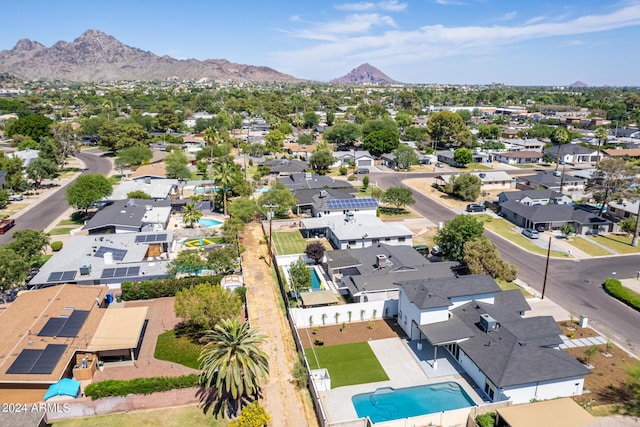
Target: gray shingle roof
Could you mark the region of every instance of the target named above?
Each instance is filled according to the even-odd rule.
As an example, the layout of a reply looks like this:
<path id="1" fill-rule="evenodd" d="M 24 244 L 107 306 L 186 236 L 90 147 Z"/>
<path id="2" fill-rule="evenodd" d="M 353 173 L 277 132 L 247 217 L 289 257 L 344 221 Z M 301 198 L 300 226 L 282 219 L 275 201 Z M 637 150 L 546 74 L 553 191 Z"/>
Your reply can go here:
<path id="1" fill-rule="evenodd" d="M 552 171 L 543 171 L 535 174 L 523 176 L 518 177 L 518 180 L 528 182 L 534 185 L 546 187 L 559 187 L 562 179 L 561 176 L 555 176 Z M 564 183 L 566 184 L 572 182 L 586 182 L 586 179 L 572 176 L 565 173 L 564 178 Z"/>
<path id="2" fill-rule="evenodd" d="M 337 181 L 327 176 L 313 175 L 308 179 L 304 173 L 294 173 L 287 177 L 278 178 L 277 181 L 282 183 L 287 187 L 294 190 L 303 189 L 312 189 L 333 188 L 351 188 L 352 186 L 348 181 Z"/>
<path id="3" fill-rule="evenodd" d="M 563 144 L 560 148 L 560 155 L 561 157 L 568 154 L 590 154 L 595 152 L 597 150 L 590 149 L 577 144 Z M 558 149 L 557 144 L 556 146 L 546 148 L 543 152 L 552 154 L 557 157 Z"/>
<path id="4" fill-rule="evenodd" d="M 450 306 L 449 298 L 464 296 L 470 296 L 494 293 L 501 290 L 494 280 L 494 279 L 487 275 L 467 275 L 457 277 L 409 281 L 397 283 L 404 291 L 411 302 L 421 309 Z"/>
<path id="5" fill-rule="evenodd" d="M 129 199 L 127 200 L 117 200 L 107 205 L 100 210 L 86 223 L 82 229 L 87 230 L 91 230 L 108 226 L 119 226 L 142 227 L 143 218 L 151 206 L 151 210 L 160 208 L 170 208 L 171 204 L 171 200 L 163 200 L 159 201 L 136 199 Z M 166 217 L 167 213 L 165 209 L 160 218 Z"/>
<path id="6" fill-rule="evenodd" d="M 534 199 L 551 199 L 561 197 L 562 193 L 554 190 L 544 189 L 542 190 L 521 190 L 502 192 L 498 196 L 510 201 L 511 200 L 519 201 L 527 197 Z"/>
<path id="7" fill-rule="evenodd" d="M 572 206 L 566 205 L 537 205 L 531 206 L 522 204 L 516 201 L 508 201 L 501 204 L 502 211 L 507 210 L 517 214 L 536 223 L 548 222 L 567 221 L 571 220 L 574 209 Z"/>
<path id="8" fill-rule="evenodd" d="M 474 336 L 476 333 L 463 322 L 459 319 L 455 318 L 450 319 L 445 321 L 427 324 L 419 327 L 421 331 L 427 338 L 432 345 L 438 345 L 456 341 Z"/>

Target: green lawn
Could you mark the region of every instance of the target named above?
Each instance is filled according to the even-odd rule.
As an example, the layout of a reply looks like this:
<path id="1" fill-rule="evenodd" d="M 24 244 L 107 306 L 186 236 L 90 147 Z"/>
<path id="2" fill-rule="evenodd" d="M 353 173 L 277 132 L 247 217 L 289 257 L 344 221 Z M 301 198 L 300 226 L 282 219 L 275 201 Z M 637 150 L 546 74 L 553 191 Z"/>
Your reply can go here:
<path id="1" fill-rule="evenodd" d="M 275 251 L 278 255 L 295 254 L 303 254 L 307 246 L 307 242 L 298 230 L 294 232 L 273 232 L 273 242 Z"/>
<path id="2" fill-rule="evenodd" d="M 596 245 L 585 239 L 578 236 L 576 236 L 568 240 L 570 244 L 580 250 L 592 256 L 601 256 L 612 255 L 612 253 Z"/>
<path id="3" fill-rule="evenodd" d="M 595 235 L 591 236 L 592 239 L 605 246 L 621 254 L 625 254 L 640 253 L 640 247 L 635 247 L 631 246 L 632 236 L 609 234 L 605 235 Z"/>
<path id="4" fill-rule="evenodd" d="M 493 170 L 493 168 L 484 164 L 480 163 L 469 163 L 464 169 L 471 171 L 482 170 Z"/>
<path id="5" fill-rule="evenodd" d="M 80 427 L 125 426 L 127 425 L 134 426 L 180 427 L 181 426 L 204 427 L 224 427 L 228 425 L 228 421 L 223 418 L 215 418 L 209 413 L 204 415 L 201 408 L 194 404 L 182 406 L 157 409 L 135 411 L 124 413 L 120 413 L 105 415 L 99 415 L 82 418 L 77 418 L 53 423 L 53 427 Z"/>
<path id="6" fill-rule="evenodd" d="M 31 266 L 32 267 L 39 268 L 43 266 L 53 255 L 51 254 L 47 254 L 49 255 L 40 255 L 37 260 L 32 263 Z"/>
<path id="7" fill-rule="evenodd" d="M 485 222 L 485 228 L 486 228 L 498 234 L 512 242 L 531 252 L 546 256 L 547 250 L 541 247 L 534 243 L 529 239 L 518 232 L 514 231 L 515 226 L 507 220 L 500 218 L 491 218 L 491 220 Z M 551 252 L 551 256 L 556 257 L 568 257 L 569 255 L 564 252 L 552 250 Z M 483 219 L 489 215 L 477 215 L 478 218 Z"/>
<path id="8" fill-rule="evenodd" d="M 65 235 L 69 235 L 71 230 L 75 229 L 74 228 L 62 227 L 58 228 L 54 228 L 47 233 L 51 236 Z"/>
<path id="9" fill-rule="evenodd" d="M 332 388 L 350 385 L 361 384 L 381 381 L 385 381 L 389 379 L 381 365 L 367 342 L 348 344 L 325 347 L 317 347 L 305 350 L 306 355 L 311 369 L 316 369 L 319 367 L 325 368 L 330 372 Z M 316 358 L 317 356 L 320 366 L 316 365 Z M 315 349 L 316 355 L 312 354 Z"/>
<path id="10" fill-rule="evenodd" d="M 198 369 L 199 365 L 198 359 L 200 352 L 204 346 L 195 343 L 186 337 L 176 337 L 175 330 L 170 330 L 158 336 L 158 339 L 155 350 L 154 357 L 158 359 L 178 363 L 194 369 Z"/>
<path id="11" fill-rule="evenodd" d="M 512 282 L 507 282 L 501 279 L 496 279 L 496 282 L 500 288 L 504 291 L 517 289 L 518 290 L 526 297 L 524 298 L 530 298 L 534 296 L 532 295 L 523 288 L 517 285 L 516 283 Z"/>
<path id="12" fill-rule="evenodd" d="M 58 223 L 57 226 L 69 226 L 84 225 L 84 220 L 82 219 L 75 220 L 71 219 L 66 219 L 68 220 L 63 220 Z"/>

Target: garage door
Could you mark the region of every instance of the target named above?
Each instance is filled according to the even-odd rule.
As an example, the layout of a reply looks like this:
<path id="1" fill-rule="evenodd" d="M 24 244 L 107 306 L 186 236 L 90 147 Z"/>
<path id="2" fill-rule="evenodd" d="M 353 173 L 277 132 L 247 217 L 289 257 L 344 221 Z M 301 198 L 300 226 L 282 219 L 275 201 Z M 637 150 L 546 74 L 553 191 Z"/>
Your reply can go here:
<path id="1" fill-rule="evenodd" d="M 366 167 L 373 166 L 372 161 L 368 159 L 357 160 L 357 166 L 362 167 Z"/>

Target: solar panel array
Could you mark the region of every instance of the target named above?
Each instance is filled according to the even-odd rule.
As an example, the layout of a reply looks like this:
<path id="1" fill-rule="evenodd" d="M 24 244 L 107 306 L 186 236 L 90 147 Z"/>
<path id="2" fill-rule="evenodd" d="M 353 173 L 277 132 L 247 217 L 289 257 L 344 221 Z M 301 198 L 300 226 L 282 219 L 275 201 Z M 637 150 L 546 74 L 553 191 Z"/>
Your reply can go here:
<path id="1" fill-rule="evenodd" d="M 104 258 L 104 254 L 108 252 L 111 252 L 114 260 L 121 261 L 123 260 L 127 252 L 127 250 L 123 249 L 118 249 L 109 247 L 101 246 L 100 246 L 94 254 L 95 257 L 100 257 Z"/>
<path id="2" fill-rule="evenodd" d="M 69 317 L 50 318 L 37 336 L 77 337 L 76 336 L 84 324 L 89 314 L 89 311 L 81 310 L 74 310 Z"/>
<path id="3" fill-rule="evenodd" d="M 352 209 L 363 208 L 378 207 L 378 202 L 373 198 L 354 198 L 350 199 L 335 199 L 327 200 L 327 205 L 329 209 Z"/>
<path id="4" fill-rule="evenodd" d="M 103 269 L 101 277 L 102 279 L 109 278 L 134 277 L 138 277 L 140 270 L 140 266 L 134 266 L 132 267 L 127 267 L 109 268 Z"/>
<path id="5" fill-rule="evenodd" d="M 73 270 L 75 271 L 61 271 L 53 272 L 49 275 L 48 282 L 63 282 L 70 281 L 74 280 L 77 273 L 77 271 Z"/>
<path id="6" fill-rule="evenodd" d="M 163 242 L 167 240 L 168 235 L 166 233 L 164 234 L 160 234 L 144 235 L 136 236 L 135 241 L 137 243 L 144 243 Z"/>
<path id="7" fill-rule="evenodd" d="M 51 374 L 68 346 L 61 344 L 48 344 L 46 348 L 42 350 L 29 349 L 25 349 L 21 352 L 13 363 L 6 372 L 8 374 Z"/>

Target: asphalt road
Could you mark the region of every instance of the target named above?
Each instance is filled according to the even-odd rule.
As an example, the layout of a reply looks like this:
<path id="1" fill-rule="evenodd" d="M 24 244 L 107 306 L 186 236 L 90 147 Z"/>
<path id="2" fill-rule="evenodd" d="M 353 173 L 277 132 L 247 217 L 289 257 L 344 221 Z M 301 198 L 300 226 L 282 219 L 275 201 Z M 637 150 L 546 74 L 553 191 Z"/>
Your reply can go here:
<path id="1" fill-rule="evenodd" d="M 13 232 L 25 229 L 37 229 L 42 230 L 47 227 L 68 209 L 68 205 L 65 198 L 65 187 L 74 181 L 69 181 L 62 186 L 57 188 L 56 191 L 44 200 L 36 205 L 29 207 L 27 211 L 16 219 L 15 226 L 9 230 L 7 234 L 0 236 L 0 246 L 9 242 L 12 238 Z M 74 155 L 83 162 L 85 166 L 85 173 L 100 173 L 106 175 L 111 171 L 112 165 L 110 161 L 102 157 L 100 150 L 90 150 L 81 152 Z"/>
<path id="2" fill-rule="evenodd" d="M 635 354 L 640 356 L 640 314 L 606 294 L 602 287 L 603 280 L 614 275 L 620 278 L 635 277 L 640 268 L 640 255 L 625 255 L 576 260 L 550 259 L 545 292 L 545 296 L 577 316 L 584 315 L 588 317 L 591 325 Z M 541 293 L 544 279 L 546 257 L 531 253 L 505 239 L 490 232 L 486 232 L 486 236 L 496 244 L 504 260 L 518 266 L 518 278 Z M 412 207 L 419 213 L 435 223 L 451 219 L 456 216 L 455 212 L 412 189 L 416 203 Z M 371 181 L 383 188 L 402 185 L 402 181 L 408 177 L 403 173 L 377 173 L 370 176 Z M 409 174 L 410 179 L 438 175 L 433 173 Z"/>

